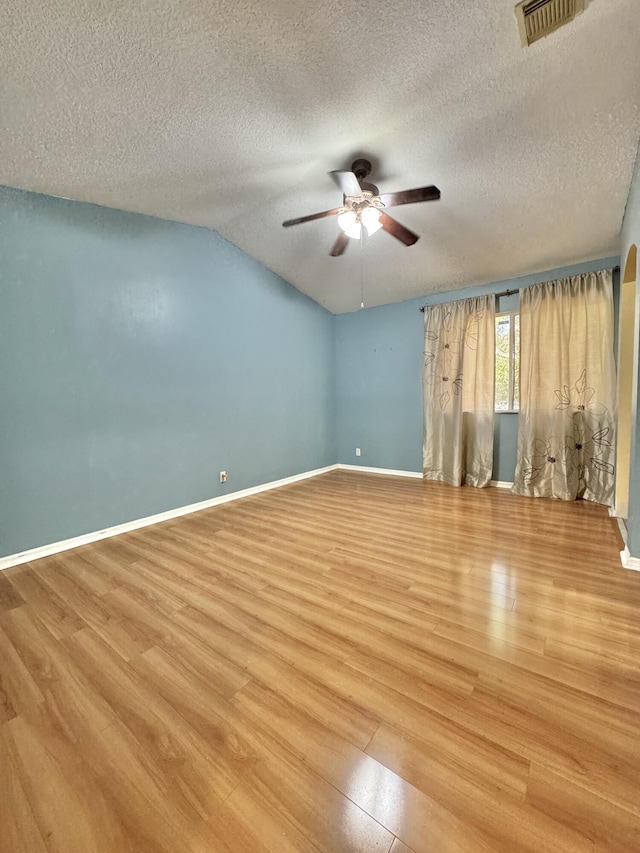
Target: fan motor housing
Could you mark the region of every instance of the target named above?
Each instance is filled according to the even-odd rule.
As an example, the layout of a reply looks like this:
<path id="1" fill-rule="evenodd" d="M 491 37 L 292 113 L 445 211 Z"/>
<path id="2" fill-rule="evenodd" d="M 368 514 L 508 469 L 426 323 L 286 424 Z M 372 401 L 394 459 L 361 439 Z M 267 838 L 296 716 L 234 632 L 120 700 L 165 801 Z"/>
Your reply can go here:
<path id="1" fill-rule="evenodd" d="M 368 182 L 360 181 L 360 185 L 363 191 L 368 191 L 374 196 L 380 195 L 378 187 Z"/>
<path id="2" fill-rule="evenodd" d="M 356 176 L 360 182 L 370 174 L 372 169 L 371 162 L 363 158 L 358 158 L 352 163 L 351 170 Z"/>

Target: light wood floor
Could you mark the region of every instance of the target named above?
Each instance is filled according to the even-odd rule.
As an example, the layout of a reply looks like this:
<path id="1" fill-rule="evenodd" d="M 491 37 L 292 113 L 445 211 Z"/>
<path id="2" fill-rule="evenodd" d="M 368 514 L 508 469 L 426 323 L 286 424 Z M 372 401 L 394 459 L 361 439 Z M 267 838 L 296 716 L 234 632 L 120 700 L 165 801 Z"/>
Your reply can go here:
<path id="1" fill-rule="evenodd" d="M 5 853 L 124 853 L 288 853 L 411 853 L 640 851 L 640 575 L 620 567 L 617 536 L 604 508 L 590 504 L 524 499 L 499 490 L 457 489 L 434 483 L 336 471 L 308 481 L 5 571 L 0 576 L 0 848 Z"/>

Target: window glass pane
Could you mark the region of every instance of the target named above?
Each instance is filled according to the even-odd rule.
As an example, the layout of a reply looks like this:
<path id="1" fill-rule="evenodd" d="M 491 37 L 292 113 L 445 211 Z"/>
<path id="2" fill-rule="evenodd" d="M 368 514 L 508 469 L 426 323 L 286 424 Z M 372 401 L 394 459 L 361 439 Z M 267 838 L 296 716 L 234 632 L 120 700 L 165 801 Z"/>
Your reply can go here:
<path id="1" fill-rule="evenodd" d="M 514 331 L 514 346 L 513 361 L 514 381 L 513 392 L 514 396 L 513 407 L 515 410 L 519 410 L 519 392 L 520 370 L 520 314 L 513 315 Z"/>
<path id="2" fill-rule="evenodd" d="M 510 315 L 496 317 L 496 351 L 495 368 L 496 372 L 495 391 L 495 411 L 507 411 L 509 407 L 509 374 L 510 364 L 509 339 Z"/>

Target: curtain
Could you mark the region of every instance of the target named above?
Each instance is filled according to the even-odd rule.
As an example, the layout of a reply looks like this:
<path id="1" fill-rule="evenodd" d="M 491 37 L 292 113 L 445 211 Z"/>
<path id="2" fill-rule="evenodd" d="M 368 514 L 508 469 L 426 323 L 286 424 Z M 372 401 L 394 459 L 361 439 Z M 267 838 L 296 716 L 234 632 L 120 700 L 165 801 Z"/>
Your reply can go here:
<path id="1" fill-rule="evenodd" d="M 424 479 L 441 481 L 457 486 L 466 484 L 481 487 L 489 485 L 492 473 L 495 366 L 495 296 L 490 295 L 425 308 L 425 334 L 423 380 L 424 406 L 423 471 Z"/>
<path id="2" fill-rule="evenodd" d="M 612 271 L 601 271 L 522 289 L 520 299 L 520 406 L 516 471 L 513 491 L 520 495 L 574 500 L 580 498 L 611 505 L 614 492 L 614 431 L 616 407 L 616 383 L 613 343 Z"/>

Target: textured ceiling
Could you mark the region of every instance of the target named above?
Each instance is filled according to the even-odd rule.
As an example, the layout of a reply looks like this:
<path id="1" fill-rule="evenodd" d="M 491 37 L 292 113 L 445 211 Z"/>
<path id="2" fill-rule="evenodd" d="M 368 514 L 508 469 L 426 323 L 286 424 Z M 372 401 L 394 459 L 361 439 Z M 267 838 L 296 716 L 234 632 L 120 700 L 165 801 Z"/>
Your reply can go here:
<path id="1" fill-rule="evenodd" d="M 359 308 L 361 282 L 369 306 L 615 254 L 640 131 L 640 1 L 594 0 L 576 21 L 528 49 L 521 48 L 512 0 L 327 0 L 91 0 L 22 0 L 5 5 L 0 33 L 0 183 L 211 227 L 335 313 Z M 282 220 L 337 206 L 342 197 L 326 172 L 349 167 L 355 154 L 366 154 L 377 166 L 370 179 L 384 192 L 435 183 L 443 194 L 439 202 L 400 207 L 390 212 L 422 238 L 408 249 L 382 231 L 362 243 L 352 241 L 344 257 L 327 256 L 338 230 L 334 219 L 282 229 Z"/>

